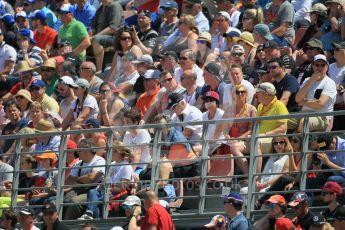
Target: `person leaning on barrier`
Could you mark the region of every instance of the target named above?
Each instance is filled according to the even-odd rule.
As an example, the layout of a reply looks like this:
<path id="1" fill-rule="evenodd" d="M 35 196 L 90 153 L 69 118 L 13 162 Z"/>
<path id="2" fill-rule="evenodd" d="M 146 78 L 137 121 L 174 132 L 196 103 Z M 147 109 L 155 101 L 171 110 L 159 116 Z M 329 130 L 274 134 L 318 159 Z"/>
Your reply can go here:
<path id="1" fill-rule="evenodd" d="M 0 229 L 7 230 L 16 230 L 16 225 L 18 221 L 18 215 L 14 212 L 10 210 L 4 210 L 0 218 Z"/>
<path id="2" fill-rule="evenodd" d="M 70 185 L 65 188 L 64 203 L 70 203 L 75 204 L 71 206 L 67 206 L 65 212 L 64 219 L 75 219 L 81 216 L 82 214 L 83 205 L 78 204 L 87 201 L 87 191 L 95 187 L 94 186 L 74 187 L 72 185 L 77 185 L 94 183 L 98 183 L 102 181 L 103 176 L 105 172 L 105 162 L 104 158 L 97 156 L 96 153 L 95 147 L 92 141 L 87 139 L 82 139 L 78 144 L 78 148 L 84 148 L 78 151 L 80 160 L 72 169 L 70 175 L 66 179 L 65 185 Z M 79 168 L 82 166 L 88 166 L 87 168 Z M 89 166 L 101 166 L 93 168 Z"/>
<path id="3" fill-rule="evenodd" d="M 168 212 L 159 202 L 159 200 L 154 191 L 148 190 L 142 194 L 142 198 L 144 201 L 144 206 L 146 213 L 142 219 L 140 228 L 137 224 L 137 221 L 142 213 L 141 206 L 135 206 L 134 210 L 129 223 L 128 230 L 147 230 L 151 229 L 164 230 L 174 230 L 175 228 L 174 224 L 171 217 Z"/>
<path id="4" fill-rule="evenodd" d="M 297 228 L 299 227 L 304 230 L 309 230 L 310 227 L 313 223 L 313 219 L 315 215 L 314 213 L 310 212 L 309 208 L 311 201 L 310 203 L 311 200 L 305 192 L 297 192 L 295 193 L 294 193 L 288 205 L 290 207 L 293 209 L 296 215 L 297 216 L 292 219 L 292 221 Z"/>

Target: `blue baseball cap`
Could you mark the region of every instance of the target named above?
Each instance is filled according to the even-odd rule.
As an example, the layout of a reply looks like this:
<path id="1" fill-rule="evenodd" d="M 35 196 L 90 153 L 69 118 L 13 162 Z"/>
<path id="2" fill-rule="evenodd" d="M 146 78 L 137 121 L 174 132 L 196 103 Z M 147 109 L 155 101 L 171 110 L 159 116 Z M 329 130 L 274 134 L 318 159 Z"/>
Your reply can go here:
<path id="1" fill-rule="evenodd" d="M 5 14 L 1 17 L 1 21 L 8 25 L 11 25 L 15 23 L 15 20 L 13 15 L 11 14 L 5 13 L 7 14 Z"/>
<path id="2" fill-rule="evenodd" d="M 47 18 L 45 12 L 41 10 L 36 10 L 33 14 L 31 18 L 33 20 L 46 20 Z"/>
<path id="3" fill-rule="evenodd" d="M 253 33 L 258 34 L 262 36 L 266 39 L 269 40 L 273 40 L 273 37 L 270 32 L 269 27 L 265 24 L 258 24 L 254 26 Z"/>
<path id="4" fill-rule="evenodd" d="M 177 5 L 176 1 L 168 1 L 164 3 L 162 3 L 164 4 L 159 7 L 163 9 L 165 10 L 168 9 L 174 9 L 178 10 L 178 3 Z"/>
<path id="5" fill-rule="evenodd" d="M 88 126 L 90 125 L 94 128 L 100 128 L 101 125 L 99 120 L 98 120 L 94 118 L 91 118 L 87 119 L 83 125 L 84 126 Z"/>
<path id="6" fill-rule="evenodd" d="M 36 79 L 37 80 L 32 81 L 31 86 L 30 84 L 30 88 L 33 87 L 40 87 L 38 88 L 46 87 L 46 85 L 44 81 Z"/>
<path id="7" fill-rule="evenodd" d="M 308 203 L 309 206 L 310 204 L 309 205 L 310 200 L 308 196 L 305 192 L 297 192 L 295 193 L 294 193 L 289 203 L 287 204 L 291 207 L 295 207 L 301 203 L 304 202 Z"/>
<path id="8" fill-rule="evenodd" d="M 227 195 L 222 197 L 226 200 L 231 200 L 229 199 L 235 200 L 239 202 L 242 202 L 243 204 L 243 199 L 241 195 L 239 193 L 233 192 L 231 192 Z"/>
<path id="9" fill-rule="evenodd" d="M 72 8 L 70 4 L 63 4 L 57 11 L 57 13 L 62 14 L 73 13 Z"/>
<path id="10" fill-rule="evenodd" d="M 34 36 L 33 32 L 29 29 L 25 28 L 26 29 L 21 29 L 19 32 L 20 36 L 26 37 L 29 38 L 30 42 L 33 44 L 37 43 L 36 42 L 34 38 Z"/>
<path id="11" fill-rule="evenodd" d="M 233 31 L 227 32 L 229 33 L 225 33 L 224 32 L 223 37 L 228 37 L 232 38 L 236 37 L 240 37 L 241 33 L 240 35 L 240 32 L 232 30 Z"/>

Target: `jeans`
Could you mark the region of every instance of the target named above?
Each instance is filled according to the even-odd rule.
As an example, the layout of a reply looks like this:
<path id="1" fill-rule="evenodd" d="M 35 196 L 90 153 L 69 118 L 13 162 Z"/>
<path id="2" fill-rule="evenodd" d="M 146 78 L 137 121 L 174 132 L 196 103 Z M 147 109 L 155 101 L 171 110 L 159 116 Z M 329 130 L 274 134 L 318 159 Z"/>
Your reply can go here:
<path id="1" fill-rule="evenodd" d="M 334 175 L 336 176 L 332 176 L 328 177 L 327 181 L 332 181 L 337 183 L 343 187 L 345 187 L 345 178 L 339 175 Z"/>
<path id="2" fill-rule="evenodd" d="M 87 194 L 87 202 L 94 202 L 103 201 L 104 197 L 104 191 L 100 191 L 96 188 L 94 189 L 90 189 Z M 88 203 L 86 212 L 88 212 L 92 213 L 94 218 L 99 218 L 100 216 L 100 212 L 99 203 Z"/>

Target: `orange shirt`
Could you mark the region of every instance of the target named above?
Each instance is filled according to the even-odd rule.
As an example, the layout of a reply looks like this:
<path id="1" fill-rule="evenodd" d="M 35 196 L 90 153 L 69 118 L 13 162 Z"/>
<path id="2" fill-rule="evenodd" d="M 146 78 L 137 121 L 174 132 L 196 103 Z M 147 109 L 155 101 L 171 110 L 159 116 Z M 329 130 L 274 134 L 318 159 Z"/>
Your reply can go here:
<path id="1" fill-rule="evenodd" d="M 58 35 L 58 33 L 53 29 L 48 26 L 45 26 L 44 29 L 43 33 L 38 32 L 37 30 L 35 31 L 34 32 L 34 38 L 36 41 L 36 46 L 37 46 L 42 49 L 46 49 L 47 47 L 47 45 L 51 47 L 56 43 Z"/>
<path id="2" fill-rule="evenodd" d="M 149 94 L 146 92 L 139 96 L 139 97 L 136 104 L 137 109 L 138 109 L 142 116 L 144 116 L 144 115 L 148 109 L 153 103 L 157 97 L 159 93 L 160 89 L 160 88 L 157 89 Z"/>

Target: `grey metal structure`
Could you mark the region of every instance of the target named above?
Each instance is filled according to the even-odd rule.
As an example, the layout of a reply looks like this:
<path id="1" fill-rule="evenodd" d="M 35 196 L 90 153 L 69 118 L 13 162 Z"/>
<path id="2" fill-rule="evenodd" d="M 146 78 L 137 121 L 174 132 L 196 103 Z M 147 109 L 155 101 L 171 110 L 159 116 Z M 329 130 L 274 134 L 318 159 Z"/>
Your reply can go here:
<path id="1" fill-rule="evenodd" d="M 198 199 L 198 208 L 189 213 L 176 215 L 173 215 L 174 218 L 188 220 L 192 216 L 195 218 L 205 218 L 208 220 L 210 215 L 218 214 L 222 212 L 222 207 L 217 210 L 209 209 L 206 205 L 206 200 L 220 195 L 207 195 L 207 184 L 209 180 L 215 179 L 217 177 L 207 176 L 207 162 L 215 158 L 209 156 L 208 150 L 209 142 L 218 140 L 208 140 L 206 137 L 206 131 L 209 125 L 213 124 L 228 123 L 238 123 L 253 122 L 253 128 L 250 140 L 251 146 L 251 153 L 248 157 L 250 161 L 249 173 L 248 177 L 249 181 L 247 200 L 247 208 L 245 213 L 248 218 L 252 216 L 254 208 L 255 196 L 259 193 L 255 191 L 255 176 L 264 174 L 257 174 L 256 170 L 258 139 L 263 137 L 258 135 L 260 126 L 260 121 L 265 120 L 269 120 L 299 118 L 305 118 L 304 128 L 304 132 L 298 135 L 303 135 L 302 168 L 301 173 L 300 190 L 305 191 L 306 178 L 307 174 L 307 154 L 313 153 L 308 150 L 309 134 L 309 117 L 317 116 L 338 115 L 345 115 L 345 111 L 340 111 L 329 113 L 300 113 L 280 116 L 245 118 L 227 119 L 212 121 L 193 122 L 183 123 L 170 123 L 165 125 L 157 124 L 140 125 L 140 129 L 155 129 L 154 136 L 152 145 L 153 149 L 152 163 L 151 188 L 158 191 L 157 182 L 159 179 L 159 171 L 161 147 L 165 142 L 161 141 L 162 137 L 162 127 L 171 127 L 183 125 L 203 125 L 203 133 L 201 142 L 202 146 L 202 152 L 198 160 L 201 166 L 201 175 L 195 179 L 200 180 L 199 193 L 192 197 L 185 196 L 182 198 L 194 198 Z M 13 156 L 14 162 L 14 171 L 11 206 L 13 209 L 17 208 L 16 196 L 18 191 L 19 173 L 24 171 L 19 170 L 21 151 L 20 153 L 21 140 L 28 137 L 32 138 L 42 136 L 50 136 L 61 135 L 62 138 L 58 154 L 59 158 L 58 168 L 59 172 L 57 185 L 56 206 L 61 220 L 64 207 L 70 204 L 63 203 L 64 191 L 64 177 L 66 169 L 66 147 L 68 135 L 73 134 L 100 132 L 106 133 L 108 137 L 106 152 L 105 178 L 108 178 L 111 170 L 111 155 L 113 147 L 114 131 L 128 130 L 133 126 L 123 126 L 121 127 L 114 127 L 89 130 L 78 130 L 61 132 L 41 133 L 26 135 L 21 134 L 8 136 L 0 135 L 0 140 L 12 139 L 16 139 L 16 145 L 15 152 Z M 101 222 L 105 222 L 109 217 L 107 207 L 109 203 L 109 195 L 106 191 L 103 203 L 103 217 Z M 109 187 L 109 182 L 106 180 L 102 183 L 107 190 Z M 229 176 L 233 179 L 237 176 Z M 124 218 L 119 218 L 120 222 Z M 291 134 L 286 136 L 292 136 Z M 236 159 L 236 157 L 231 158 Z"/>

